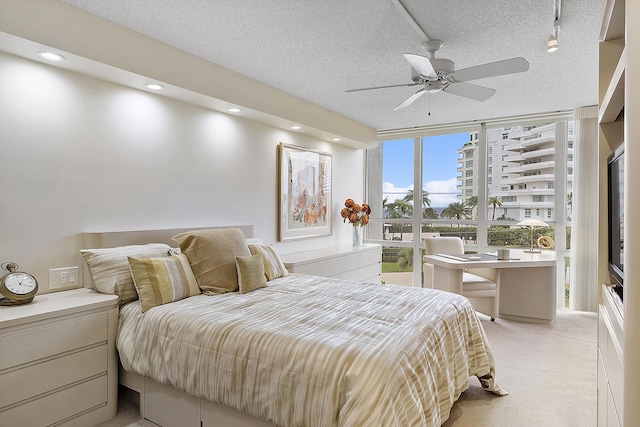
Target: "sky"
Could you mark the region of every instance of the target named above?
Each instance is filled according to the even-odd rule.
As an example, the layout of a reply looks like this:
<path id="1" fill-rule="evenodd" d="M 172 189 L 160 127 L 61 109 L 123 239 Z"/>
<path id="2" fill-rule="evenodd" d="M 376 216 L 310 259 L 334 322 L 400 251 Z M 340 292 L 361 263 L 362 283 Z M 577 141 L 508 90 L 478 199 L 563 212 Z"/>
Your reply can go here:
<path id="1" fill-rule="evenodd" d="M 469 133 L 441 135 L 425 138 L 423 150 L 423 189 L 429 192 L 432 207 L 447 207 L 449 203 L 459 201 L 455 198 L 458 170 L 458 156 L 457 150 L 470 140 Z M 383 192 L 389 196 L 389 201 L 403 198 L 406 191 L 413 188 L 413 139 L 403 139 L 405 140 L 389 141 L 384 143 L 383 154 Z M 387 194 L 397 192 L 403 194 Z"/>

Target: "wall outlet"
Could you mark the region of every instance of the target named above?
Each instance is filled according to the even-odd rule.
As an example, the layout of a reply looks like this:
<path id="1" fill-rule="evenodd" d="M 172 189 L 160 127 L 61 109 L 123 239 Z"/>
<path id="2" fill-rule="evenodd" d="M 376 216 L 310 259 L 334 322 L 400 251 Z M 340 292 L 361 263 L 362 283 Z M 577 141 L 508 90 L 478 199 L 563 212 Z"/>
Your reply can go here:
<path id="1" fill-rule="evenodd" d="M 49 289 L 71 288 L 78 287 L 78 266 L 73 267 L 59 268 L 54 269 L 50 269 L 49 284 Z"/>

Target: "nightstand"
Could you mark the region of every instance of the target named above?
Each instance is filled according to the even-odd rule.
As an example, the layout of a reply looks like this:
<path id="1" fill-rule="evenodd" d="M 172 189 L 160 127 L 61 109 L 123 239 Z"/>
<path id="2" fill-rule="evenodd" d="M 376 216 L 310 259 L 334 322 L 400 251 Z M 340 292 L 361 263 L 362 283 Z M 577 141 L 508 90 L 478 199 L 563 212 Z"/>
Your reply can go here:
<path id="1" fill-rule="evenodd" d="M 84 427 L 98 424 L 114 417 L 117 411 L 117 360 L 115 342 L 117 329 L 118 303 L 117 296 L 101 294 L 85 288 L 47 294 L 37 295 L 32 303 L 20 306 L 0 307 L 0 418 L 2 424 L 13 427 L 26 426 L 62 425 Z"/>

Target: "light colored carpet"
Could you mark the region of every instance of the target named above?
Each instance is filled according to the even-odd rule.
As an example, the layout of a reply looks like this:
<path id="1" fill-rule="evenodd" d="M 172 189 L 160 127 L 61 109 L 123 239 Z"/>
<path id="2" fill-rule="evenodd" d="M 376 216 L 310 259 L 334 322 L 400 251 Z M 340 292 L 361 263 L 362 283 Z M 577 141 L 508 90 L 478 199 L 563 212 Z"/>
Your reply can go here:
<path id="1" fill-rule="evenodd" d="M 555 325 L 542 325 L 526 324 L 498 319 L 491 323 L 487 317 L 481 317 L 495 358 L 497 380 L 510 394 L 501 398 L 485 392 L 474 378 L 469 389 L 464 392 L 452 410 L 450 418 L 443 426 L 450 427 L 586 427 L 596 426 L 597 314 L 558 309 Z"/>
<path id="2" fill-rule="evenodd" d="M 597 314 L 577 312 L 559 308 L 555 325 L 541 325 L 527 324 L 498 319 L 494 322 L 480 315 L 496 361 L 496 373 L 499 384 L 510 393 L 506 396 L 498 397 L 481 389 L 478 380 L 472 377 L 469 389 L 463 393 L 454 406 L 449 419 L 443 427 L 590 427 L 596 425 L 596 358 Z M 137 408 L 121 400 L 117 417 L 99 427 L 152 427 L 156 424 L 138 418 Z"/>

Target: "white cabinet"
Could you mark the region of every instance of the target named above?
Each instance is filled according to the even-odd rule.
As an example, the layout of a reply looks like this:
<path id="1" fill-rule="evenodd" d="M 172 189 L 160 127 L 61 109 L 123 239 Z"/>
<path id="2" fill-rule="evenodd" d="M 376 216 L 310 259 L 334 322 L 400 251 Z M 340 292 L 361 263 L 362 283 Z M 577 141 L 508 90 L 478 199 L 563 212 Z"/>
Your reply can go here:
<path id="1" fill-rule="evenodd" d="M 380 245 L 372 244 L 364 244 L 359 246 L 338 246 L 291 254 L 281 256 L 282 261 L 289 272 L 329 277 L 355 281 L 381 283 L 381 266 L 382 250 Z"/>
<path id="2" fill-rule="evenodd" d="M 609 286 L 602 285 L 602 303 L 599 307 L 598 326 L 598 352 L 597 356 L 598 364 L 597 398 L 598 402 L 598 426 L 617 427 L 622 426 L 623 408 L 624 403 L 623 394 L 624 384 L 623 361 L 623 350 L 624 346 L 623 335 L 623 319 L 620 302 L 611 291 Z"/>
<path id="3" fill-rule="evenodd" d="M 118 301 L 116 296 L 100 294 L 88 289 L 76 289 L 67 291 L 36 296 L 33 302 L 27 305 L 0 307 L 0 418 L 2 424 L 14 427 L 56 425 L 84 427 L 101 423 L 115 416 L 117 409 L 117 360 L 115 346 L 118 310 Z"/>
<path id="4" fill-rule="evenodd" d="M 599 113 L 600 135 L 599 148 L 602 153 L 601 158 L 605 158 L 611 152 L 631 138 L 625 137 L 625 103 L 629 104 L 625 90 L 625 82 L 630 82 L 628 72 L 628 61 L 633 58 L 627 54 L 628 48 L 633 46 L 628 44 L 625 38 L 625 19 L 626 9 L 625 0 L 606 0 L 604 5 L 599 48 Z M 600 295 L 598 334 L 598 380 L 597 385 L 598 417 L 598 426 L 624 426 L 624 399 L 623 316 L 620 302 L 607 285 L 602 285 Z M 606 177 L 600 180 L 600 204 L 606 207 L 607 199 Z M 601 235 L 608 232 L 606 220 L 600 222 Z M 606 209 L 600 209 L 601 218 L 606 218 Z M 601 162 L 600 174 L 607 173 Z M 600 277 L 608 277 L 608 272 L 600 272 Z M 632 396 L 627 396 L 627 402 L 635 400 Z M 626 248 L 627 254 L 632 253 L 633 249 Z M 632 354 L 634 350 L 632 346 L 627 354 Z M 633 421 L 628 419 L 627 425 L 632 425 Z M 606 245 L 604 251 L 600 252 L 606 255 Z"/>

